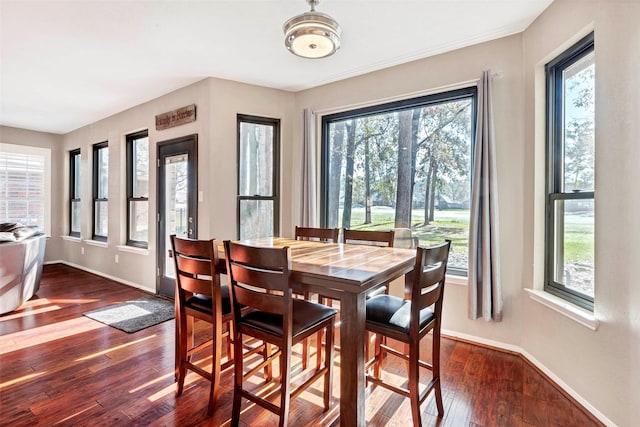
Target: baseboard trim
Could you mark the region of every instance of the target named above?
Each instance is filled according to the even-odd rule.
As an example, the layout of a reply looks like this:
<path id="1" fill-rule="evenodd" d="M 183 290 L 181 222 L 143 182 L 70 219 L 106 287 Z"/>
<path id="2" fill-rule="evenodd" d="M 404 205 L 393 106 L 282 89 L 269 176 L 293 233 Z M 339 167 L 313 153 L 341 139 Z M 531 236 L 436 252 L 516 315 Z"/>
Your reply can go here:
<path id="1" fill-rule="evenodd" d="M 49 261 L 44 263 L 45 265 L 54 264 L 62 264 L 97 275 L 119 283 L 133 287 L 149 293 L 156 294 L 155 289 L 150 289 L 141 285 L 137 283 L 133 282 L 114 276 L 95 270 L 88 268 L 84 266 L 69 262 L 67 261 L 60 260 L 56 261 Z"/>
<path id="2" fill-rule="evenodd" d="M 455 340 L 504 352 L 518 356 L 526 363 L 547 379 L 556 389 L 577 406 L 596 424 L 608 427 L 616 427 L 616 424 L 610 420 L 538 360 L 525 350 L 518 346 L 479 337 L 454 331 L 442 329 L 442 335 Z"/>

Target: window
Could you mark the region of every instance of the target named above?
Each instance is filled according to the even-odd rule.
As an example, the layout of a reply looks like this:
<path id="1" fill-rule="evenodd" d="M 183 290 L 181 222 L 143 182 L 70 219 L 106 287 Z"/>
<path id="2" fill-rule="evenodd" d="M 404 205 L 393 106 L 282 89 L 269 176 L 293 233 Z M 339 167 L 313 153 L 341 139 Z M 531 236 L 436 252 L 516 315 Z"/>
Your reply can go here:
<path id="1" fill-rule="evenodd" d="M 593 311 L 594 291 L 594 170 L 595 118 L 594 93 L 595 81 L 594 38 L 592 33 L 546 65 L 547 91 L 547 174 L 545 291 Z"/>
<path id="2" fill-rule="evenodd" d="M 323 116 L 322 123 L 322 221 L 324 226 L 366 230 L 401 228 L 411 229 L 413 236 L 423 245 L 441 242 L 446 238 L 453 240 L 448 270 L 452 274 L 466 275 L 467 270 L 471 176 L 471 156 L 474 137 L 476 88 L 474 87 Z"/>
<path id="3" fill-rule="evenodd" d="M 70 230 L 69 235 L 75 237 L 81 237 L 81 232 L 80 224 L 81 218 L 80 214 L 81 210 L 80 185 L 80 162 L 81 156 L 80 149 L 70 151 L 70 154 L 69 195 L 69 218 Z"/>
<path id="4" fill-rule="evenodd" d="M 108 228 L 108 161 L 109 155 L 107 142 L 93 145 L 93 228 L 92 239 L 97 240 L 106 241 Z"/>
<path id="5" fill-rule="evenodd" d="M 51 180 L 50 174 L 51 150 L 46 148 L 0 143 L 0 222 L 18 222 L 24 225 L 38 226 L 45 233 L 50 235 L 50 198 L 51 190 L 50 186 Z"/>
<path id="6" fill-rule="evenodd" d="M 126 136 L 127 186 L 127 245 L 145 248 L 148 248 L 149 212 L 149 147 L 148 132 L 147 130 Z"/>
<path id="7" fill-rule="evenodd" d="M 278 234 L 279 217 L 278 212 L 279 201 L 278 197 L 279 185 L 279 141 L 280 123 L 279 119 L 273 119 L 242 115 L 238 115 L 238 236 L 242 239 L 273 236 Z"/>

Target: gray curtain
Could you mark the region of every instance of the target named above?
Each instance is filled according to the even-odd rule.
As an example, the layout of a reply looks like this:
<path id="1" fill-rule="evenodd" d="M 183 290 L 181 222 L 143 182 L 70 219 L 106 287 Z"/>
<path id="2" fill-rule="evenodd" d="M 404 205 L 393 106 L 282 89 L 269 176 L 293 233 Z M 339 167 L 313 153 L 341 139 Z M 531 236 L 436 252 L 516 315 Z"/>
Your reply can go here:
<path id="1" fill-rule="evenodd" d="M 469 242 L 469 259 L 468 314 L 471 319 L 476 319 L 481 316 L 485 321 L 502 321 L 502 295 L 499 257 L 498 210 L 495 141 L 494 134 L 490 71 L 484 71 L 481 79 L 478 83 L 476 137 L 473 165 Z"/>
<path id="2" fill-rule="evenodd" d="M 313 227 L 317 226 L 316 191 L 316 155 L 315 114 L 306 107 L 304 110 L 302 159 L 301 176 L 301 205 L 299 226 L 309 227 Z"/>

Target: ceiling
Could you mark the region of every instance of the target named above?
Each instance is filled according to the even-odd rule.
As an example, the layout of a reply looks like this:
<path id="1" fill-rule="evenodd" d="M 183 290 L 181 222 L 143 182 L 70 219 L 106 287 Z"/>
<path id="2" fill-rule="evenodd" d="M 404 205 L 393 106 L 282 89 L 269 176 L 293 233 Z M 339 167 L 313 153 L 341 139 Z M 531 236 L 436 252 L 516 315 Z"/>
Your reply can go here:
<path id="1" fill-rule="evenodd" d="M 315 60 L 297 58 L 284 48 L 282 25 L 287 19 L 310 9 L 304 0 L 112 1 L 46 1 L 0 0 L 0 125 L 63 134 L 208 77 L 215 77 L 292 91 L 309 88 L 523 31 L 553 0 L 322 0 L 316 10 L 329 14 L 339 22 L 343 30 L 342 47 L 334 56 Z"/>

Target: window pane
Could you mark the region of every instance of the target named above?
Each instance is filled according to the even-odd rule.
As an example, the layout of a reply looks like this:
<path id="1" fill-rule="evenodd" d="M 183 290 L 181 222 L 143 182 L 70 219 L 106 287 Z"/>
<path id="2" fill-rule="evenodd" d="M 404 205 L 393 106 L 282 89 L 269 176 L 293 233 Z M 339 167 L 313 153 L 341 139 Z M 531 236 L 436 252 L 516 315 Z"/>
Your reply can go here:
<path id="1" fill-rule="evenodd" d="M 74 178 L 73 187 L 73 193 L 70 197 L 75 199 L 80 198 L 80 153 L 73 155 L 72 159 L 73 165 L 73 175 L 74 173 L 73 180 Z"/>
<path id="2" fill-rule="evenodd" d="M 104 199 L 108 198 L 108 147 L 105 147 L 98 150 L 98 178 L 97 198 Z"/>
<path id="3" fill-rule="evenodd" d="M 271 125 L 266 125 L 253 123 L 241 122 L 240 127 L 239 155 L 241 160 L 239 163 L 239 195 L 244 196 L 252 196 L 256 195 L 265 196 L 273 196 L 273 175 L 274 160 L 273 156 L 274 144 L 274 127 Z"/>
<path id="4" fill-rule="evenodd" d="M 593 52 L 563 70 L 563 91 L 564 103 L 563 107 L 564 133 L 564 175 L 563 192 L 593 191 L 594 187 L 594 127 L 595 123 L 594 108 L 594 81 L 595 71 L 594 56 Z"/>
<path id="5" fill-rule="evenodd" d="M 468 239 L 470 199 L 473 96 L 451 101 L 425 104 L 412 109 L 397 110 L 378 114 L 358 116 L 329 122 L 328 149 L 327 159 L 326 226 L 367 230 L 399 228 L 409 228 L 422 245 L 440 243 L 445 239 L 453 240 L 449 263 L 449 271 L 465 274 L 467 267 Z"/>
<path id="6" fill-rule="evenodd" d="M 133 184 L 133 192 L 132 197 L 138 198 L 139 197 L 148 197 L 149 191 L 148 187 L 149 177 L 149 162 L 148 141 L 148 137 L 133 140 L 133 174 L 134 179 Z"/>
<path id="7" fill-rule="evenodd" d="M 95 227 L 94 234 L 97 236 L 107 236 L 108 224 L 108 201 L 95 201 Z"/>
<path id="8" fill-rule="evenodd" d="M 7 144 L 0 144 L 0 204 L 3 208 L 0 212 L 0 222 L 18 222 L 25 225 L 38 226 L 43 232 L 48 232 L 48 206 L 50 181 L 49 176 L 49 163 L 50 150 L 40 148 Z"/>
<path id="9" fill-rule="evenodd" d="M 555 282 L 562 284 L 566 287 L 589 296 L 594 297 L 594 199 L 556 200 L 554 205 L 555 221 L 554 234 L 556 245 L 553 276 Z"/>
<path id="10" fill-rule="evenodd" d="M 273 228 L 274 222 L 274 204 L 272 200 L 240 200 L 240 239 L 249 239 L 263 237 L 272 237 L 274 234 Z"/>
<path id="11" fill-rule="evenodd" d="M 71 230 L 70 228 L 71 233 L 80 233 L 80 202 L 78 201 L 72 201 L 71 204 Z"/>
<path id="12" fill-rule="evenodd" d="M 130 226 L 129 235 L 131 240 L 146 242 L 148 237 L 148 201 L 134 201 L 130 203 Z"/>

